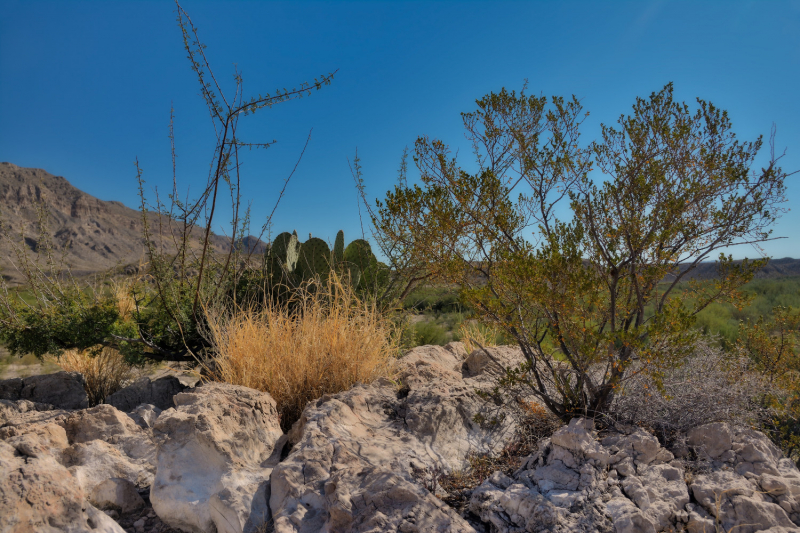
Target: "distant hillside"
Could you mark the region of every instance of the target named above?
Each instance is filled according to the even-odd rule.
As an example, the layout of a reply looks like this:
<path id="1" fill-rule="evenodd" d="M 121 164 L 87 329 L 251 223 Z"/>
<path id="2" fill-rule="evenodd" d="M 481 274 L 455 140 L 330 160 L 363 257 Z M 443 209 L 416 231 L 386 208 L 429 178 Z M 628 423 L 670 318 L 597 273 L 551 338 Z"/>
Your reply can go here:
<path id="1" fill-rule="evenodd" d="M 800 277 L 800 259 L 786 258 L 780 259 L 771 259 L 765 268 L 756 273 L 755 279 L 770 279 L 794 276 Z M 711 262 L 706 262 L 698 265 L 698 267 L 683 278 L 684 280 L 693 279 L 712 279 L 718 276 L 718 272 L 715 263 Z"/>
<path id="2" fill-rule="evenodd" d="M 0 235 L 0 269 L 3 277 L 12 284 L 21 282 L 22 278 L 13 265 L 17 258 L 12 249 L 15 244 L 35 253 L 39 246 L 38 239 L 36 202 L 43 200 L 48 209 L 50 233 L 55 243 L 67 250 L 65 262 L 77 276 L 94 273 L 115 267 L 139 262 L 144 257 L 145 249 L 142 234 L 142 221 L 140 212 L 129 208 L 117 201 L 102 201 L 72 186 L 64 177 L 54 176 L 43 170 L 19 167 L 13 164 L 0 162 L 0 218 L 10 238 Z M 227 238 L 213 235 L 212 246 L 219 251 L 226 250 L 229 244 Z M 201 228 L 195 228 L 196 237 L 200 237 Z M 153 215 L 153 223 L 158 219 Z"/>

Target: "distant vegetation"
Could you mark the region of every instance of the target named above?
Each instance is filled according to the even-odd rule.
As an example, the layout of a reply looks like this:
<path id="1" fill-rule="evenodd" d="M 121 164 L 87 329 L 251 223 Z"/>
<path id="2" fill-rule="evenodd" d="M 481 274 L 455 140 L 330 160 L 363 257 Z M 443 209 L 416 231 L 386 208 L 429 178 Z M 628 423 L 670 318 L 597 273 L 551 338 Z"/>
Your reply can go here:
<path id="1" fill-rule="evenodd" d="M 698 313 L 695 328 L 707 336 L 718 337 L 724 347 L 732 347 L 738 339 L 740 323 L 750 321 L 755 322 L 761 317 L 773 319 L 773 309 L 777 306 L 782 306 L 800 309 L 800 276 L 791 276 L 760 279 L 755 279 L 743 286 L 742 291 L 752 299 L 747 305 L 739 309 L 728 303 L 714 303 Z M 474 312 L 469 306 L 460 302 L 457 287 L 437 287 L 425 286 L 414 290 L 403 302 L 404 309 L 419 316 L 414 326 L 420 332 L 419 344 L 445 344 L 453 340 L 460 340 L 459 329 L 461 323 L 474 317 Z M 678 287 L 679 292 L 688 290 L 687 286 L 683 285 Z"/>

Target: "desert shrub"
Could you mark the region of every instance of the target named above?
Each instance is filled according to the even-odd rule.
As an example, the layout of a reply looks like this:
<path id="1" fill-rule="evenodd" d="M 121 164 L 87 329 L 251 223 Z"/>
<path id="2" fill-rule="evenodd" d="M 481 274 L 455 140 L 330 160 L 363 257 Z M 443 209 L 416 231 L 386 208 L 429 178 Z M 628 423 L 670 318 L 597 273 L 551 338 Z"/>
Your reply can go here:
<path id="1" fill-rule="evenodd" d="M 403 300 L 403 306 L 407 309 L 412 309 L 422 312 L 432 312 L 439 313 L 463 311 L 466 307 L 461 303 L 457 288 L 424 286 L 416 288 Z"/>
<path id="2" fill-rule="evenodd" d="M 425 345 L 445 345 L 449 340 L 446 330 L 441 326 L 435 322 L 429 321 L 422 321 L 413 325 L 414 344 L 418 346 Z"/>
<path id="3" fill-rule="evenodd" d="M 695 109 L 675 99 L 671 83 L 646 98 L 637 98 L 629 115 L 621 115 L 616 125 L 601 125 L 597 139 L 588 143 L 581 139 L 582 124 L 588 114 L 577 98 L 533 96 L 504 89 L 479 99 L 475 111 L 461 114 L 467 139 L 472 143 L 475 160 L 467 166 L 445 141 L 421 135 L 414 145 L 413 161 L 419 176 L 408 179 L 406 156 L 402 160 L 397 184 L 371 214 L 377 233 L 393 245 L 387 254 L 392 265 L 411 265 L 410 273 L 429 284 L 458 287 L 460 298 L 482 322 L 499 327 L 520 347 L 528 363 L 517 375 L 540 401 L 566 421 L 579 414 L 591 417 L 605 413 L 629 376 L 645 372 L 657 385 L 665 369 L 680 361 L 697 340 L 696 315 L 715 301 L 741 306 L 745 298 L 740 290 L 767 261 L 736 261 L 722 253 L 717 260 L 718 278 L 711 280 L 692 279 L 683 293 L 675 288 L 701 264 L 729 247 L 768 240 L 773 222 L 783 213 L 786 174 L 774 149 L 759 170 L 753 166 L 764 140 L 739 141 L 726 111 L 699 99 Z M 673 282 L 662 283 L 671 274 Z"/>
<path id="4" fill-rule="evenodd" d="M 660 384 L 644 373 L 634 373 L 616 397 L 608 414 L 600 422 L 614 424 L 619 422 L 644 427 L 653 431 L 664 445 L 670 446 L 690 429 L 711 422 L 726 422 L 734 426 L 757 427 L 770 418 L 770 412 L 759 401 L 768 390 L 768 384 L 758 372 L 754 372 L 751 359 L 743 355 L 727 352 L 717 346 L 717 340 L 712 338 L 699 340 L 695 349 L 684 361 L 682 365 L 665 371 Z"/>
<path id="5" fill-rule="evenodd" d="M 741 322 L 736 349 L 743 356 L 749 358 L 754 369 L 770 387 L 760 395 L 761 405 L 769 411 L 770 415 L 762 427 L 765 431 L 785 454 L 800 465 L 800 349 L 800 313 L 790 307 L 776 306 L 770 312 L 771 318 L 766 319 L 762 316 L 756 321 Z"/>
<path id="6" fill-rule="evenodd" d="M 125 383 L 135 376 L 137 369 L 126 362 L 125 358 L 119 351 L 108 347 L 98 346 L 82 350 L 72 349 L 64 351 L 56 361 L 59 366 L 68 372 L 80 372 L 85 377 L 85 389 L 87 393 L 90 407 L 103 403 L 106 397 L 121 389 Z"/>
<path id="7" fill-rule="evenodd" d="M 346 390 L 358 383 L 367 383 L 379 377 L 391 374 L 394 358 L 398 351 L 393 323 L 374 304 L 360 299 L 351 287 L 332 275 L 327 283 L 306 284 L 305 290 L 294 291 L 292 302 L 278 303 L 268 300 L 261 304 L 234 305 L 224 310 L 206 309 L 208 336 L 213 348 L 213 358 L 206 365 L 212 379 L 268 392 L 275 399 L 281 418 L 281 426 L 286 431 L 299 418 L 307 402 L 327 394 Z"/>
<path id="8" fill-rule="evenodd" d="M 542 405 L 536 402 L 520 401 L 517 416 L 519 421 L 515 438 L 512 445 L 516 450 L 517 454 L 524 457 L 534 452 L 539 441 L 552 436 L 555 431 L 563 425 L 562 420 Z"/>

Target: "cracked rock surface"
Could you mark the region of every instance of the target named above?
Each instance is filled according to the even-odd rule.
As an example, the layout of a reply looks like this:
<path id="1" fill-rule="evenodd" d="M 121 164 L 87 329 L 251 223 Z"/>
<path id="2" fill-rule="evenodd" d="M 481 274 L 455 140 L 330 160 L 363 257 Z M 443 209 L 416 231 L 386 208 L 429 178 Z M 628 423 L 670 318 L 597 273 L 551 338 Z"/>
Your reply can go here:
<path id="1" fill-rule="evenodd" d="M 613 434 L 598 440 L 589 421 L 574 418 L 571 423 L 557 431 L 549 440 L 542 442 L 537 453 L 529 457 L 512 478 L 498 472 L 473 491 L 469 509 L 491 525 L 494 532 L 587 532 L 594 531 L 623 533 L 672 531 L 715 532 L 717 523 L 727 531 L 780 533 L 800 530 L 800 472 L 763 434 L 750 430 L 734 430 L 721 423 L 708 424 L 691 430 L 688 439 L 698 457 L 706 459 L 698 473 L 687 470 L 687 465 L 660 446 L 656 438 L 641 429 L 630 430 L 627 434 Z"/>
<path id="2" fill-rule="evenodd" d="M 124 412 L 109 404 L 73 410 L 24 399 L 0 400 L 0 532 L 174 533 L 449 532 L 465 533 L 672 532 L 711 533 L 719 528 L 740 533 L 800 531 L 800 471 L 761 433 L 716 422 L 697 427 L 686 434 L 686 447 L 677 458 L 652 435 L 638 427 L 598 434 L 591 422 L 576 418 L 543 441 L 512 475 L 495 472 L 477 487 L 459 488 L 464 507 L 458 512 L 442 501 L 441 475 L 469 468 L 469 454 L 498 454 L 511 440 L 517 427 L 513 418 L 498 416 L 498 406 L 488 396 L 504 366 L 515 366 L 523 360 L 519 350 L 501 347 L 467 354 L 460 342 L 443 347 L 421 346 L 402 356 L 396 381 L 385 379 L 312 401 L 287 436 L 281 432 L 275 403 L 268 394 L 243 387 L 210 383 L 162 397 L 160 405 L 140 404 Z"/>
<path id="3" fill-rule="evenodd" d="M 493 360 L 481 353 L 468 356 L 461 343 L 452 343 L 446 347 L 425 346 L 413 350 L 401 358 L 400 386 L 386 380 L 367 386 L 358 386 L 344 393 L 326 396 L 308 406 L 290 434 L 294 449 L 272 474 L 270 500 L 276 533 L 323 531 L 376 532 L 380 531 L 469 532 L 475 531 L 464 519 L 424 487 L 437 473 L 466 468 L 468 454 L 498 452 L 513 434 L 513 424 L 506 420 L 488 429 L 475 421 L 475 416 L 486 412 L 486 403 L 475 391 L 494 383 L 485 374 L 500 362 L 505 365 L 518 365 L 522 357 L 516 350 L 491 348 Z"/>

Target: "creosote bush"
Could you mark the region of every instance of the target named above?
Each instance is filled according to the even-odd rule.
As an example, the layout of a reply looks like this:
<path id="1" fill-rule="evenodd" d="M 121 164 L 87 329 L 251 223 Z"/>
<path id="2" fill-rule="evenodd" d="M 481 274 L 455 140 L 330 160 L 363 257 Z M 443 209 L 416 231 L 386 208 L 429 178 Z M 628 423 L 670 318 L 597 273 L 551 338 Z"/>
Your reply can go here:
<path id="1" fill-rule="evenodd" d="M 769 154 L 756 166 L 764 139 L 739 140 L 727 112 L 700 98 L 693 107 L 674 98 L 672 83 L 646 98 L 637 98 L 629 114 L 620 116 L 615 125 L 602 125 L 595 140 L 587 143 L 581 136 L 586 113 L 578 98 L 532 96 L 503 89 L 477 100 L 475 110 L 461 117 L 476 160 L 467 167 L 443 140 L 420 136 L 412 153 L 419 180 L 408 179 L 406 156 L 401 161 L 398 183 L 370 214 L 380 242 L 391 243 L 386 254 L 395 271 L 426 283 L 459 288 L 460 299 L 483 323 L 497 327 L 522 350 L 527 362 L 515 375 L 548 409 L 566 421 L 578 415 L 593 417 L 607 412 L 629 375 L 645 373 L 655 386 L 690 352 L 698 336 L 694 327 L 697 315 L 713 303 L 730 303 L 740 308 L 746 299 L 740 290 L 767 261 L 737 261 L 721 253 L 733 246 L 758 244 L 771 238 L 771 227 L 784 211 L 786 173 L 781 169 L 771 133 Z M 717 258 L 717 279 L 687 281 L 688 290 L 676 290 L 701 263 Z"/>
<path id="2" fill-rule="evenodd" d="M 236 305 L 224 310 L 214 308 L 206 310 L 208 333 L 214 352 L 213 360 L 207 364 L 212 379 L 269 392 L 276 402 L 283 430 L 288 430 L 299 417 L 307 403 L 325 394 L 343 391 L 358 383 L 367 383 L 381 376 L 391 376 L 394 358 L 398 351 L 393 323 L 372 303 L 360 299 L 349 285 L 332 274 L 327 283 L 311 282 L 294 292 L 291 302 L 279 303 L 268 300 L 259 305 L 254 304 Z"/>
<path id="3" fill-rule="evenodd" d="M 103 403 L 106 397 L 121 389 L 125 383 L 134 377 L 136 373 L 136 369 L 125 361 L 124 356 L 118 351 L 112 348 L 100 346 L 84 350 L 71 349 L 65 351 L 56 359 L 56 363 L 68 372 L 79 372 L 85 377 L 85 389 L 87 393 L 90 407 Z"/>

